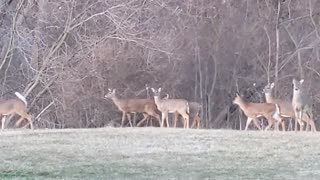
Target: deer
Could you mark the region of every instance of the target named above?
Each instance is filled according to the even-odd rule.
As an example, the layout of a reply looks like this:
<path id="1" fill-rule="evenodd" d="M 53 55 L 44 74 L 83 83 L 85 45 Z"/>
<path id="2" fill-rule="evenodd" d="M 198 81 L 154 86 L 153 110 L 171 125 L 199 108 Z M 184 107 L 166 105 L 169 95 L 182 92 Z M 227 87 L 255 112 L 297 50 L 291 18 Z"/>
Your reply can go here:
<path id="1" fill-rule="evenodd" d="M 189 112 L 190 114 L 189 108 L 189 104 L 187 100 L 183 99 L 161 99 L 160 95 L 161 93 L 161 88 L 158 88 L 158 90 L 151 88 L 152 92 L 153 92 L 155 104 L 156 104 L 158 109 L 161 111 L 162 115 L 161 127 L 165 126 L 164 125 L 164 120 L 166 120 L 167 126 L 168 127 L 170 127 L 168 117 L 168 113 L 175 113 L 180 114 L 183 118 L 185 122 L 184 124 L 184 128 L 189 128 Z"/>
<path id="2" fill-rule="evenodd" d="M 2 115 L 3 116 L 2 121 L 2 130 L 6 129 L 5 128 L 5 126 L 6 116 L 10 115 L 17 114 L 21 117 L 20 118 L 16 123 L 21 122 L 25 119 L 29 120 L 30 128 L 33 129 L 32 116 L 33 115 L 28 114 L 27 111 L 27 106 L 28 104 L 25 97 L 21 94 L 19 92 L 15 92 L 15 95 L 18 97 L 6 100 L 1 100 L 0 103 L 0 115 Z"/>
<path id="3" fill-rule="evenodd" d="M 200 114 L 201 106 L 198 102 L 189 102 L 189 112 L 190 110 L 189 116 L 191 123 L 192 121 L 191 128 L 193 128 L 196 124 L 197 129 L 201 128 L 200 127 L 201 119 L 199 115 Z M 176 126 L 179 114 L 176 111 L 175 115 L 174 126 L 172 127 L 176 128 Z M 162 99 L 169 99 L 169 94 L 165 94 L 167 95 Z"/>
<path id="4" fill-rule="evenodd" d="M 295 133 L 297 130 L 297 125 L 299 121 L 300 127 L 300 131 L 303 131 L 304 126 L 304 122 L 303 121 L 307 122 L 307 124 L 306 129 L 309 130 L 309 125 L 311 126 L 311 130 L 315 133 L 316 129 L 314 121 L 312 118 L 312 102 L 310 98 L 304 91 L 303 87 L 304 79 L 302 79 L 299 81 L 295 79 L 294 78 L 292 82 L 293 84 L 293 91 L 292 106 L 295 116 L 296 121 L 295 122 Z"/>
<path id="5" fill-rule="evenodd" d="M 130 125 L 132 126 L 130 118 L 130 113 L 143 113 L 144 118 L 140 121 L 144 121 L 149 115 L 154 117 L 158 120 L 160 125 L 160 116 L 157 112 L 157 107 L 153 100 L 151 99 L 121 99 L 117 97 L 116 93 L 116 89 L 108 89 L 108 93 L 105 95 L 105 99 L 111 99 L 117 107 L 122 113 L 121 127 L 123 127 L 125 120 L 125 119 L 127 115 Z"/>
<path id="6" fill-rule="evenodd" d="M 264 87 L 263 92 L 265 94 L 265 98 L 267 103 L 277 104 L 280 106 L 281 112 L 280 111 L 281 117 L 285 118 L 289 118 L 293 119 L 295 118 L 295 114 L 293 109 L 292 104 L 291 102 L 276 98 L 273 97 L 273 95 L 272 91 L 274 87 L 274 82 L 270 83 L 272 84 L 268 84 Z M 284 128 L 285 130 L 285 125 L 283 120 L 281 122 L 283 130 Z M 304 119 L 308 118 L 304 116 Z"/>
<path id="7" fill-rule="evenodd" d="M 145 118 L 138 123 L 138 126 L 144 122 L 146 121 L 146 125 L 145 123 L 146 127 L 149 123 L 149 119 L 152 127 L 152 118 L 153 117 L 149 116 Z M 149 92 L 151 88 L 150 88 L 148 84 L 145 84 L 145 87 L 147 98 L 148 99 L 152 100 L 154 102 L 153 96 L 152 99 Z M 157 108 L 157 115 L 159 111 Z M 160 122 L 159 125 L 160 127 Z"/>
<path id="8" fill-rule="evenodd" d="M 245 131 L 247 131 L 249 124 L 250 126 L 251 121 L 253 121 L 255 126 L 260 130 L 262 130 L 260 126 L 257 121 L 257 118 L 262 116 L 268 119 L 268 125 L 265 130 L 267 130 L 273 125 L 275 120 L 280 121 L 281 121 L 280 112 L 281 112 L 280 108 L 278 104 L 266 103 L 255 103 L 247 102 L 241 98 L 241 97 L 237 92 L 236 96 L 233 101 L 233 104 L 237 104 L 247 117 L 246 128 L 245 126 Z"/>

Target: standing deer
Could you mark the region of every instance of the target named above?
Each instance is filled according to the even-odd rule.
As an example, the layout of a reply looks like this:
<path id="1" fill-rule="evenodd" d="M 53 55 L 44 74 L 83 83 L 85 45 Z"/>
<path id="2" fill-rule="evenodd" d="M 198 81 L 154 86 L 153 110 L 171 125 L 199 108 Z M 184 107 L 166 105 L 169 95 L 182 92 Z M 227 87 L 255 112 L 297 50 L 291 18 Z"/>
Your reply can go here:
<path id="1" fill-rule="evenodd" d="M 157 107 L 153 100 L 151 99 L 121 99 L 117 97 L 115 89 L 108 89 L 108 94 L 105 95 L 105 98 L 109 98 L 113 100 L 114 103 L 122 113 L 122 116 L 121 127 L 123 127 L 126 115 L 127 116 L 128 116 L 129 123 L 131 124 L 130 115 L 129 113 L 143 113 L 144 117 L 142 121 L 144 121 L 147 117 L 148 119 L 148 115 L 155 117 L 159 122 L 160 125 L 160 117 L 158 113 L 157 115 Z"/>
<path id="2" fill-rule="evenodd" d="M 313 119 L 312 118 L 312 102 L 310 98 L 307 94 L 303 92 L 303 85 L 304 79 L 302 79 L 299 81 L 295 79 L 293 79 L 293 92 L 292 105 L 295 115 L 295 120 L 296 118 L 295 125 L 295 131 L 297 131 L 297 124 L 299 121 L 300 127 L 300 131 L 302 131 L 304 127 L 304 122 L 302 121 L 306 121 L 307 123 L 307 130 L 309 130 L 309 123 L 311 127 L 311 130 L 315 132 L 316 130 L 315 124 Z M 304 117 L 306 116 L 307 118 Z"/>
<path id="3" fill-rule="evenodd" d="M 268 84 L 264 87 L 263 92 L 265 94 L 266 102 L 268 103 L 277 104 L 280 106 L 281 112 L 280 111 L 281 117 L 292 118 L 290 119 L 295 118 L 295 114 L 293 110 L 292 104 L 290 102 L 282 100 L 283 99 L 278 99 L 273 97 L 272 89 L 274 88 L 274 83 L 270 83 L 272 84 Z M 283 120 L 281 121 L 282 127 L 282 129 L 285 129 L 285 125 Z"/>
<path id="4" fill-rule="evenodd" d="M 27 119 L 29 122 L 31 130 L 32 128 L 33 130 L 32 116 L 27 113 L 27 103 L 26 99 L 23 95 L 18 92 L 15 92 L 15 96 L 16 94 L 17 98 L 15 98 L 7 100 L 1 100 L 0 103 L 0 115 L 2 115 L 3 116 L 2 121 L 2 129 L 5 129 L 5 124 L 6 116 L 8 115 L 17 114 L 22 117 L 18 120 L 16 124 L 22 122 L 22 120 Z"/>
<path id="5" fill-rule="evenodd" d="M 167 127 L 169 127 L 168 113 L 176 113 L 180 114 L 183 118 L 185 122 L 184 124 L 184 128 L 189 128 L 189 104 L 187 100 L 181 99 L 161 99 L 160 95 L 161 91 L 161 89 L 160 87 L 157 91 L 153 88 L 151 88 L 152 91 L 154 95 L 154 99 L 155 103 L 156 104 L 158 109 L 161 111 L 162 115 L 161 127 L 163 127 L 164 123 L 164 121 L 165 119 L 167 123 Z"/>
<path id="6" fill-rule="evenodd" d="M 193 128 L 196 124 L 196 126 L 199 130 L 200 127 L 201 119 L 199 115 L 200 114 L 201 106 L 198 102 L 189 102 L 189 112 L 190 110 L 189 117 L 191 123 L 192 121 L 191 128 Z M 174 128 L 176 128 L 177 121 L 178 119 L 179 115 L 176 111 L 175 115 L 174 124 Z M 165 94 L 167 95 L 162 99 L 169 99 L 169 94 Z"/>
<path id="7" fill-rule="evenodd" d="M 233 104 L 237 104 L 247 117 L 247 120 L 245 130 L 247 130 L 249 125 L 250 125 L 251 121 L 253 121 L 256 127 L 260 130 L 261 130 L 261 128 L 257 121 L 257 118 L 263 116 L 268 120 L 268 125 L 265 130 L 267 130 L 273 125 L 275 120 L 281 121 L 280 112 L 280 108 L 277 104 L 265 103 L 253 103 L 244 101 L 239 95 L 240 94 L 236 94 L 236 96 L 234 100 L 233 99 Z"/>
<path id="8" fill-rule="evenodd" d="M 146 126 L 149 124 L 149 119 L 150 121 L 150 125 L 153 126 L 152 116 L 149 116 L 145 118 L 138 123 L 138 126 L 144 122 L 146 121 L 145 127 Z M 149 92 L 150 88 L 147 83 L 146 85 L 145 83 L 145 86 L 147 98 L 148 99 L 152 100 L 153 101 L 154 103 L 154 99 L 153 98 L 151 99 L 150 93 Z M 157 115 L 159 111 L 157 108 Z M 159 127 L 160 125 L 160 120 L 159 122 Z"/>

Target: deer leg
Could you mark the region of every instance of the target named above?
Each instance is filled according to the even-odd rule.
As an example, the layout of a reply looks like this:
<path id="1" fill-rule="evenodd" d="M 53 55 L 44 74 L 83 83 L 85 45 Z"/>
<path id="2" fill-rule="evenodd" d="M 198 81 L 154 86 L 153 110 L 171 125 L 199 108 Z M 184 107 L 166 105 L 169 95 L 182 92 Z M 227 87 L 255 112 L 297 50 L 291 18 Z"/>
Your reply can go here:
<path id="1" fill-rule="evenodd" d="M 15 123 L 15 127 L 19 127 L 20 125 L 24 119 L 23 117 L 19 117 L 21 118 Z"/>
<path id="2" fill-rule="evenodd" d="M 190 118 L 188 114 L 186 114 L 186 119 L 185 117 L 186 121 L 186 125 L 187 123 L 186 128 L 189 129 L 189 124 Z"/>
<path id="3" fill-rule="evenodd" d="M 162 118 L 160 126 L 162 128 L 164 125 L 164 121 L 166 117 L 167 113 L 163 112 L 162 115 L 161 120 Z"/>
<path id="4" fill-rule="evenodd" d="M 286 130 L 290 131 L 288 130 L 293 131 L 293 123 L 292 125 L 293 118 L 290 118 L 289 121 L 288 129 Z"/>
<path id="5" fill-rule="evenodd" d="M 284 133 L 286 128 L 285 127 L 285 121 L 283 119 L 281 122 L 282 128 L 282 130 Z"/>
<path id="6" fill-rule="evenodd" d="M 300 110 L 299 114 L 300 128 L 300 132 L 303 131 L 304 125 L 304 123 L 302 121 L 303 110 Z"/>
<path id="7" fill-rule="evenodd" d="M 186 125 L 186 121 L 184 117 L 184 116 L 181 115 L 181 122 L 183 126 L 183 128 L 185 128 L 187 124 Z M 177 115 L 178 120 L 180 116 L 178 112 Z"/>
<path id="8" fill-rule="evenodd" d="M 200 127 L 200 117 L 197 115 L 195 115 L 193 119 L 193 124 L 191 126 L 192 129 L 195 124 L 196 124 L 198 130 Z"/>
<path id="9" fill-rule="evenodd" d="M 136 124 L 137 113 L 134 113 L 133 121 L 133 125 L 135 128 Z"/>
<path id="10" fill-rule="evenodd" d="M 295 132 L 297 132 L 298 124 L 299 119 L 298 121 L 299 116 L 297 111 L 296 113 L 296 111 L 298 110 L 295 110 Z"/>
<path id="11" fill-rule="evenodd" d="M 153 126 L 153 122 L 152 117 L 149 117 L 147 121 L 149 122 L 150 119 L 150 126 L 152 127 Z"/>
<path id="12" fill-rule="evenodd" d="M 178 115 L 176 111 L 174 114 L 174 128 L 176 128 L 178 117 Z"/>
<path id="13" fill-rule="evenodd" d="M 246 124 L 245 131 L 247 131 L 248 127 L 250 124 L 252 120 L 253 119 L 248 117 L 247 120 Z"/>
<path id="14" fill-rule="evenodd" d="M 276 121 L 274 123 L 274 130 L 279 131 L 279 123 L 280 122 Z"/>
<path id="15" fill-rule="evenodd" d="M 22 110 L 15 113 L 18 114 L 20 116 L 21 116 L 17 123 L 21 120 L 22 122 L 23 119 L 27 119 L 29 123 L 26 125 L 30 124 L 30 128 L 33 129 L 32 115 L 31 117 L 30 113 L 29 115 L 26 110 Z"/>
<path id="16" fill-rule="evenodd" d="M 159 122 L 159 126 L 161 126 L 161 122 L 159 114 L 154 111 L 154 109 L 150 109 L 152 110 L 148 110 L 148 112 L 145 112 L 150 116 L 155 117 L 158 121 Z M 152 119 L 151 121 L 151 127 L 152 125 Z"/>
<path id="17" fill-rule="evenodd" d="M 183 115 L 182 116 L 184 120 L 184 128 L 190 129 L 189 128 L 189 115 L 185 112 L 179 114 Z"/>
<path id="18" fill-rule="evenodd" d="M 143 116 L 144 116 L 142 120 L 138 123 L 137 122 L 137 127 L 138 127 L 144 122 L 147 120 L 146 124 L 148 125 L 148 119 L 147 121 L 148 115 L 144 113 L 143 112 Z"/>
<path id="19" fill-rule="evenodd" d="M 195 115 L 193 119 L 193 124 L 192 122 L 191 128 L 195 127 L 194 126 L 194 125 L 198 126 L 195 128 L 199 129 L 200 125 L 200 117 L 197 115 Z"/>
<path id="20" fill-rule="evenodd" d="M 197 129 L 200 129 L 201 121 L 201 119 L 198 115 L 196 116 L 197 120 Z"/>
<path id="21" fill-rule="evenodd" d="M 171 127 L 170 126 L 169 121 L 169 117 L 168 112 L 166 116 L 166 120 L 167 128 Z"/>
<path id="22" fill-rule="evenodd" d="M 126 114 L 127 116 L 130 127 L 134 127 L 133 126 L 131 119 L 131 114 L 129 113 Z"/>
<path id="23" fill-rule="evenodd" d="M 308 118 L 306 123 L 306 131 L 310 131 L 310 127 L 309 127 L 310 126 L 310 118 Z M 301 120 L 302 120 L 302 117 L 301 117 Z M 305 113 L 306 115 L 308 114 Z M 301 115 L 301 116 L 303 116 Z"/>
<path id="24" fill-rule="evenodd" d="M 197 121 L 196 117 L 193 117 L 191 127 L 192 128 L 196 125 Z"/>
<path id="25" fill-rule="evenodd" d="M 271 127 L 275 122 L 273 118 L 269 117 L 267 118 L 268 124 L 266 128 L 265 129 L 266 132 L 270 127 L 271 129 Z"/>
<path id="26" fill-rule="evenodd" d="M 123 112 L 121 124 L 121 127 L 123 127 L 126 115 L 126 112 Z"/>
<path id="27" fill-rule="evenodd" d="M 2 130 L 6 129 L 5 128 L 5 124 L 6 116 L 3 116 L 2 119 Z"/>
<path id="28" fill-rule="evenodd" d="M 311 131 L 313 132 L 316 132 L 316 127 L 314 122 L 311 118 L 310 120 Z"/>
<path id="29" fill-rule="evenodd" d="M 28 118 L 30 119 L 26 118 L 29 120 L 30 124 L 30 128 L 33 129 L 34 129 L 33 122 L 32 121 L 32 117 Z"/>
<path id="30" fill-rule="evenodd" d="M 254 118 L 253 121 L 255 126 L 260 130 L 262 130 L 256 118 Z"/>
<path id="31" fill-rule="evenodd" d="M 306 127 L 306 131 L 310 131 L 310 120 L 308 120 L 307 123 Z"/>

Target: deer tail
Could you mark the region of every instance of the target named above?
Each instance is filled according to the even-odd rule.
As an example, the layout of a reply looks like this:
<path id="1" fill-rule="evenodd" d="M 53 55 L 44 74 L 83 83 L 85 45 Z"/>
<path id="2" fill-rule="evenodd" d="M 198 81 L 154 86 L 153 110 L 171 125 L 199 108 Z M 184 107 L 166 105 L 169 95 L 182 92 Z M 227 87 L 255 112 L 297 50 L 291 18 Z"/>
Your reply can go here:
<path id="1" fill-rule="evenodd" d="M 27 107 L 27 102 L 25 97 L 20 93 L 19 92 L 15 92 L 15 94 L 20 100 L 24 102 Z"/>

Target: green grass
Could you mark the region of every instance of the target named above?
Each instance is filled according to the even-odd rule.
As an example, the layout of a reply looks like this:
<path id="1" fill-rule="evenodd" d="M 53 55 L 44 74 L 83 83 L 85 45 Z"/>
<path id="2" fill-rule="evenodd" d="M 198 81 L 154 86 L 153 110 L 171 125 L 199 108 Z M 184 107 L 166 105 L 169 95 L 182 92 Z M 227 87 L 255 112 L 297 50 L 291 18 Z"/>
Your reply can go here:
<path id="1" fill-rule="evenodd" d="M 7 130 L 0 133 L 0 179 L 140 179 L 247 179 L 320 179 L 320 133 L 268 132 L 249 131 L 251 132 L 224 130 L 194 130 L 172 129 L 146 128 L 102 128 L 100 129 L 77 129 L 55 130 Z"/>

